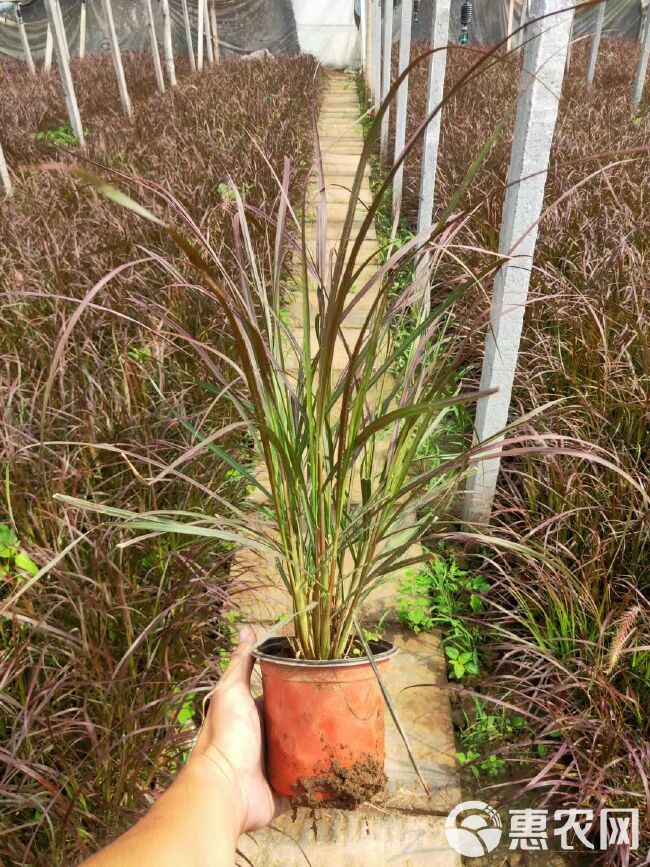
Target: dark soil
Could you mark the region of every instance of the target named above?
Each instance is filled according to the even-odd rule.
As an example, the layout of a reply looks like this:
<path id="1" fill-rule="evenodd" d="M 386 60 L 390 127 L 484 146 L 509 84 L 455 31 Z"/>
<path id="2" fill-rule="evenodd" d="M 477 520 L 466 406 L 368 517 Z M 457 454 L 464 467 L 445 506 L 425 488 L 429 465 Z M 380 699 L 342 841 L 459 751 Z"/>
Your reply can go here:
<path id="1" fill-rule="evenodd" d="M 277 637 L 266 640 L 259 650 L 267 655 L 282 659 L 300 659 L 296 652 L 296 649 L 291 639 L 284 637 Z M 366 658 L 365 650 L 359 641 L 354 640 L 349 650 L 343 658 L 358 660 L 356 659 Z M 386 652 L 391 646 L 388 642 L 370 640 L 368 644 L 374 656 Z M 326 661 L 336 662 L 339 660 L 327 660 Z"/>
<path id="2" fill-rule="evenodd" d="M 345 768 L 333 761 L 330 770 L 316 777 L 304 777 L 298 781 L 303 790 L 300 794 L 291 799 L 293 806 L 321 807 L 325 806 L 343 809 L 354 809 L 363 803 L 368 802 L 384 791 L 387 780 L 382 764 L 370 757 L 365 760 L 356 762 L 352 768 Z"/>

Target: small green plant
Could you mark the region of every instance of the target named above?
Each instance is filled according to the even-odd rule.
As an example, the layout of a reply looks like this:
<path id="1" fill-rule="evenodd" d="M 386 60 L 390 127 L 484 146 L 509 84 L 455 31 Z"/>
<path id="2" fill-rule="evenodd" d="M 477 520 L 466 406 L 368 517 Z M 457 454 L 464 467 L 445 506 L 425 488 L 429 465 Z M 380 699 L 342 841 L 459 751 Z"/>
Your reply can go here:
<path id="1" fill-rule="evenodd" d="M 479 673 L 478 646 L 480 642 L 480 631 L 477 627 L 467 623 L 466 618 L 483 610 L 484 605 L 481 595 L 489 591 L 490 585 L 482 575 L 473 575 L 459 567 L 454 558 L 441 556 L 417 572 L 409 570 L 400 586 L 398 596 L 398 611 L 401 621 L 415 632 L 437 628 L 443 629 L 443 639 L 450 675 L 457 680 Z"/>
<path id="2" fill-rule="evenodd" d="M 465 715 L 465 724 L 459 734 L 459 740 L 463 750 L 456 753 L 457 761 L 462 765 L 471 765 L 470 771 L 477 779 L 482 775 L 499 776 L 505 767 L 506 761 L 498 755 L 489 752 L 490 745 L 510 742 L 525 730 L 526 722 L 521 715 L 509 715 L 504 712 L 492 713 L 486 711 L 484 702 L 474 698 L 474 712 L 472 716 Z"/>
<path id="3" fill-rule="evenodd" d="M 469 750 L 466 752 L 457 752 L 456 757 L 459 764 L 464 765 L 469 764 L 471 773 L 477 778 L 484 774 L 495 777 L 500 775 L 505 767 L 505 760 L 494 754 L 488 756 L 479 762 L 476 761 L 481 758 L 481 754 L 473 750 Z"/>
<path id="4" fill-rule="evenodd" d="M 31 576 L 37 574 L 39 568 L 24 550 L 20 547 L 20 542 L 11 528 L 6 524 L 0 524 L 0 578 L 15 574 L 17 572 L 24 572 Z"/>
<path id="5" fill-rule="evenodd" d="M 375 641 L 380 641 L 383 637 L 385 620 L 386 621 L 391 612 L 386 610 L 373 629 L 362 626 L 361 631 L 366 642 Z M 363 650 L 359 647 L 355 647 L 353 651 L 353 656 L 360 656 L 363 654 Z"/>
<path id="6" fill-rule="evenodd" d="M 401 620 L 417 633 L 423 629 L 428 630 L 437 626 L 465 636 L 469 632 L 459 616 L 469 611 L 476 614 L 483 610 L 484 604 L 481 595 L 489 591 L 490 585 L 482 575 L 472 575 L 468 572 L 459 568 L 454 558 L 439 557 L 417 573 L 410 569 L 401 583 L 398 598 L 398 609 Z"/>
<path id="7" fill-rule="evenodd" d="M 35 137 L 36 142 L 44 142 L 53 144 L 57 146 L 74 146 L 78 145 L 78 140 L 69 124 L 65 124 L 55 129 L 38 132 Z M 88 135 L 87 131 L 84 131 L 84 135 Z"/>
<path id="8" fill-rule="evenodd" d="M 128 354 L 130 358 L 141 363 L 151 358 L 152 352 L 151 348 L 144 345 L 140 347 L 133 345 L 128 348 Z"/>
<path id="9" fill-rule="evenodd" d="M 460 651 L 457 647 L 451 646 L 445 647 L 445 654 L 450 666 L 451 672 L 458 681 L 468 675 L 477 675 L 479 671 L 478 656 L 477 651 L 474 649 L 467 651 Z"/>
<path id="10" fill-rule="evenodd" d="M 217 193 L 222 202 L 237 202 L 238 193 L 243 195 L 253 189 L 255 185 L 253 183 L 247 182 L 243 184 L 237 189 L 235 189 L 230 185 L 224 182 L 220 182 L 217 186 Z"/>

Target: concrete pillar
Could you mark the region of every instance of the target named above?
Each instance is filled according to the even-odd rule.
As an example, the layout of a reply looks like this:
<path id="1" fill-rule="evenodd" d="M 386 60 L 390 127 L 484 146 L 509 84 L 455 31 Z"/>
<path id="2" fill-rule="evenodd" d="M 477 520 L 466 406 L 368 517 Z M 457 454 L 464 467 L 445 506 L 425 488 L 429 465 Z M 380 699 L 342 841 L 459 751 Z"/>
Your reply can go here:
<path id="1" fill-rule="evenodd" d="M 383 58 L 381 92 L 382 103 L 385 99 L 390 89 L 392 73 L 392 43 L 393 21 L 393 0 L 385 0 L 384 4 L 383 25 Z M 380 136 L 380 155 L 382 164 L 385 165 L 388 159 L 390 122 L 390 111 L 388 108 L 382 120 Z"/>
<path id="2" fill-rule="evenodd" d="M 193 46 L 193 42 L 189 16 L 187 0 L 182 0 L 182 5 L 187 47 L 191 70 L 196 72 L 196 65 Z"/>
<path id="3" fill-rule="evenodd" d="M 500 255 L 509 257 L 496 276 L 492 300 L 490 323 L 486 339 L 480 390 L 497 389 L 496 393 L 481 399 L 477 406 L 475 426 L 475 443 L 491 440 L 490 452 L 497 452 L 507 421 L 537 235 L 537 224 L 541 214 L 552 140 L 556 122 L 573 16 L 572 0 L 530 0 L 530 24 L 526 27 L 524 55 L 499 244 Z M 472 527 L 489 521 L 500 463 L 498 456 L 478 463 L 467 482 L 462 519 Z M 536 21 L 541 16 L 551 16 Z"/>
<path id="4" fill-rule="evenodd" d="M 169 0 L 160 0 L 163 19 L 163 41 L 167 73 L 170 86 L 173 87 L 177 85 L 173 52 L 173 48 Z"/>
<path id="5" fill-rule="evenodd" d="M 592 88 L 594 79 L 598 53 L 601 37 L 605 11 L 605 1 L 598 6 L 594 34 L 592 40 L 590 56 L 587 74 L 587 84 L 588 90 Z"/>
<path id="6" fill-rule="evenodd" d="M 516 39 L 516 47 L 521 48 L 524 42 L 525 34 L 524 27 L 528 19 L 528 8 L 529 4 L 528 0 L 522 0 L 522 5 L 518 25 L 518 31 Z"/>
<path id="7" fill-rule="evenodd" d="M 426 108 L 427 118 L 442 103 L 446 70 L 447 49 L 449 40 L 450 0 L 436 0 L 432 14 L 430 44 L 435 53 L 430 56 Z M 438 152 L 441 122 L 441 111 L 438 111 L 426 128 L 423 140 L 422 170 L 419 199 L 417 233 L 421 233 L 432 227 Z M 418 273 L 421 277 L 428 269 L 428 257 L 424 256 L 419 262 Z M 425 308 L 428 308 L 428 301 L 425 301 Z"/>
<path id="8" fill-rule="evenodd" d="M 506 50 L 509 54 L 512 48 L 512 33 L 514 22 L 514 4 L 515 0 L 509 0 L 508 12 L 507 25 L 507 35 Z"/>
<path id="9" fill-rule="evenodd" d="M 7 199 L 13 195 L 13 187 L 2 147 L 0 144 L 0 179 L 4 188 Z"/>
<path id="10" fill-rule="evenodd" d="M 206 54 L 208 62 L 212 65 L 215 61 L 212 34 L 212 25 L 208 0 L 201 0 L 204 5 L 205 35 L 206 41 Z"/>
<path id="11" fill-rule="evenodd" d="M 80 21 L 79 44 L 79 59 L 84 59 L 85 55 L 86 34 L 87 24 L 87 7 L 86 0 L 82 0 L 80 12 Z"/>
<path id="12" fill-rule="evenodd" d="M 161 93 L 165 92 L 165 86 L 162 68 L 158 47 L 155 25 L 155 21 L 152 4 L 152 0 L 145 0 L 147 16 L 150 38 L 150 42 L 153 60 L 156 79 L 158 89 Z"/>
<path id="13" fill-rule="evenodd" d="M 30 74 L 36 75 L 36 70 L 29 43 L 23 18 L 21 13 L 19 3 L 14 4 L 15 17 L 19 32 L 23 52 Z"/>
<path id="14" fill-rule="evenodd" d="M 218 35 L 218 22 L 216 12 L 215 3 L 208 0 L 210 12 L 210 23 L 213 47 L 214 61 L 219 64 L 220 58 L 220 53 Z"/>
<path id="15" fill-rule="evenodd" d="M 70 55 L 68 42 L 63 19 L 61 6 L 59 0 L 57 0 L 55 6 L 57 15 L 60 22 L 60 26 L 63 37 L 63 42 L 62 47 L 64 51 L 67 63 L 70 64 Z"/>
<path id="16" fill-rule="evenodd" d="M 203 69 L 204 49 L 204 0 L 197 0 L 197 70 L 201 71 Z"/>
<path id="17" fill-rule="evenodd" d="M 44 67 L 43 65 L 44 72 L 49 72 L 51 68 L 53 52 L 53 43 L 51 27 L 48 25 L 46 33 L 46 40 L 44 60 Z"/>
<path id="18" fill-rule="evenodd" d="M 71 127 L 75 136 L 82 147 L 86 145 L 73 82 L 70 71 L 67 49 L 67 44 L 61 15 L 58 0 L 44 0 L 48 23 L 52 33 L 54 49 L 60 74 Z"/>
<path id="19" fill-rule="evenodd" d="M 367 35 L 366 34 L 368 27 L 368 0 L 361 0 L 359 7 L 359 42 L 361 58 L 361 70 L 363 78 L 366 83 L 366 93 L 368 88 L 368 59 L 367 55 L 368 51 Z"/>
<path id="20" fill-rule="evenodd" d="M 645 28 L 644 26 L 642 38 L 632 94 L 632 106 L 636 110 L 640 104 L 642 99 L 650 54 L 650 18 L 647 18 Z"/>
<path id="21" fill-rule="evenodd" d="M 372 0 L 371 37 L 372 42 L 371 53 L 371 97 L 373 105 L 378 106 L 381 100 L 382 60 L 382 0 Z"/>
<path id="22" fill-rule="evenodd" d="M 118 83 L 118 88 L 123 109 L 127 116 L 132 117 L 133 111 L 131 101 L 128 92 L 122 61 L 112 10 L 111 0 L 103 0 L 104 13 L 106 18 L 109 38 L 114 67 Z"/>
<path id="23" fill-rule="evenodd" d="M 398 73 L 401 74 L 408 66 L 410 59 L 411 35 L 413 0 L 402 0 L 401 25 Z M 408 77 L 400 86 L 397 94 L 396 117 L 395 150 L 395 159 L 402 152 L 406 139 L 406 132 L 408 97 Z M 393 181 L 392 215 L 394 224 L 398 219 L 401 209 L 401 204 L 403 185 L 403 163 L 396 171 Z"/>

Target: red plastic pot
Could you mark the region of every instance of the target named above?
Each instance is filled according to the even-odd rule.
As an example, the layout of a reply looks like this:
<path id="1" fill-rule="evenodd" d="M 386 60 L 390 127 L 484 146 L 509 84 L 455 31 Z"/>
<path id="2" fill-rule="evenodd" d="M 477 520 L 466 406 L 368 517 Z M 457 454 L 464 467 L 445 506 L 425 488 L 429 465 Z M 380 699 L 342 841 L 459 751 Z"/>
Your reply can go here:
<path id="1" fill-rule="evenodd" d="M 374 768 L 383 785 L 384 741 L 384 699 L 374 671 L 367 657 L 340 660 L 314 661 L 289 658 L 290 646 L 287 638 L 272 638 L 263 643 L 255 653 L 262 670 L 267 748 L 267 771 L 272 786 L 278 794 L 291 798 L 309 797 L 309 801 L 337 801 L 337 785 L 349 789 L 345 799 L 351 802 L 350 792 L 363 790 L 363 780 L 368 781 Z M 374 659 L 383 678 L 396 649 L 388 641 L 369 642 Z"/>

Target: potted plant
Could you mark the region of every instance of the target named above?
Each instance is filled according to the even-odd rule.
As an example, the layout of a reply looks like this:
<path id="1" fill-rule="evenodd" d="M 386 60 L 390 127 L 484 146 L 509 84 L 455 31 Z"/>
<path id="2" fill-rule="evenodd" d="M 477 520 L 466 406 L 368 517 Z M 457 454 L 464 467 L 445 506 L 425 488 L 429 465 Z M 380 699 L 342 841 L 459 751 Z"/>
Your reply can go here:
<path id="1" fill-rule="evenodd" d="M 278 214 L 263 233 L 263 244 L 251 241 L 250 222 L 263 216 L 248 209 L 237 190 L 232 190 L 236 255 L 227 263 L 211 250 L 208 239 L 173 196 L 150 182 L 139 182 L 177 212 L 178 224 L 173 226 L 105 183 L 77 170 L 107 195 L 170 232 L 183 252 L 185 264 L 163 263 L 178 284 L 218 305 L 228 323 L 235 351 L 229 370 L 247 387 L 243 398 L 225 381 L 222 394 L 235 403 L 241 423 L 266 471 L 258 474 L 223 451 L 217 443 L 228 431 L 216 431 L 158 475 L 159 481 L 203 448 L 212 450 L 246 478 L 258 494 L 254 511 L 227 509 L 220 515 L 188 513 L 131 513 L 62 496 L 63 501 L 119 518 L 125 526 L 153 533 L 170 532 L 224 539 L 270 553 L 291 601 L 291 635 L 270 638 L 257 649 L 263 675 L 271 783 L 280 794 L 314 803 L 325 800 L 348 804 L 365 800 L 384 786 L 384 690 L 381 678 L 395 649 L 385 641 L 368 641 L 359 623 L 359 611 L 373 590 L 399 569 L 416 565 L 432 555 L 412 550 L 446 509 L 467 464 L 467 455 L 421 462 L 426 445 L 453 406 L 477 400 L 479 393 L 460 394 L 455 376 L 461 358 L 446 347 L 446 325 L 451 305 L 477 277 L 473 275 L 431 308 L 425 295 L 428 279 L 402 279 L 425 239 L 413 238 L 369 270 L 362 246 L 399 162 L 391 169 L 361 223 L 355 223 L 355 207 L 366 163 L 377 138 L 385 106 L 371 126 L 351 190 L 350 205 L 335 256 L 327 248 L 325 193 L 319 197 L 316 218 L 319 229 L 315 251 L 308 248 L 304 217 L 298 217 L 289 203 L 289 166 L 279 186 Z M 301 329 L 285 314 L 284 304 L 296 285 L 304 323 L 313 320 L 313 327 Z M 445 214 L 430 236 L 452 238 L 457 223 Z M 209 360 L 209 348 L 199 349 Z"/>

